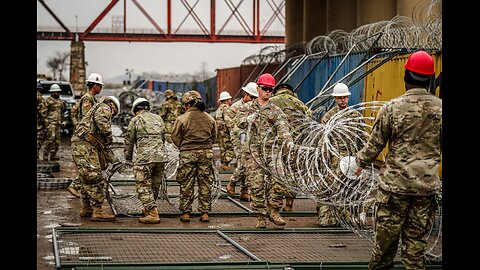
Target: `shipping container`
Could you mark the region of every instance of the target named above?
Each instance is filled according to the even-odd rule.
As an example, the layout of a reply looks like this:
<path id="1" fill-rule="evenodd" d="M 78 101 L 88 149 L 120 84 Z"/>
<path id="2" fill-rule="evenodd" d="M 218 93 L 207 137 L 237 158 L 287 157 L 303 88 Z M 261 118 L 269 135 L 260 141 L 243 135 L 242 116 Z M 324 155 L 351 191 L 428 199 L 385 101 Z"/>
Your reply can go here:
<path id="1" fill-rule="evenodd" d="M 404 78 L 405 70 L 404 66 L 410 54 L 403 54 L 394 57 L 375 69 L 375 70 L 367 75 L 364 79 L 365 91 L 364 89 L 365 102 L 378 101 L 388 101 L 404 94 L 406 90 L 405 89 Z M 442 60 L 440 52 L 432 52 L 431 54 L 433 58 L 435 66 L 435 81 L 438 82 L 442 71 Z M 367 70 L 369 70 L 385 59 L 383 58 L 379 58 L 372 61 L 366 65 Z M 434 85 L 431 90 L 435 95 L 441 97 L 441 85 Z M 383 162 L 383 157 L 387 154 L 388 145 L 377 159 Z M 375 117 L 376 114 L 369 110 L 364 111 L 365 116 Z M 439 174 L 441 175 L 441 166 L 440 164 Z M 373 124 L 373 121 L 368 121 L 369 124 Z"/>

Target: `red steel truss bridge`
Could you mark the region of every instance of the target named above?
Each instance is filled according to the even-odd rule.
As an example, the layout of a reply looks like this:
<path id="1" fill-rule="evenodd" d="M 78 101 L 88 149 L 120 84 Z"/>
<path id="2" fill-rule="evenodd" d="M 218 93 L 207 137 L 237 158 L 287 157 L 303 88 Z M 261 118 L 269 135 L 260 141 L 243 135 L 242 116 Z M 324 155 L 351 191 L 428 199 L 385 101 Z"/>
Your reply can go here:
<path id="1" fill-rule="evenodd" d="M 80 27 L 76 25 L 70 26 L 65 23 L 66 19 L 61 8 L 44 0 L 39 0 L 39 10 L 43 7 L 59 26 L 43 26 L 37 25 L 37 40 L 88 41 L 160 42 L 205 42 L 254 43 L 285 43 L 285 0 L 160 0 L 155 3 L 161 7 L 151 8 L 152 3 L 140 0 L 112 0 L 99 10 L 89 10 L 93 13 L 98 12 L 97 16 L 86 26 Z M 142 21 L 148 21 L 148 27 L 136 28 L 132 26 L 139 15 Z M 84 19 L 88 14 L 76 14 Z M 135 19 L 132 14 L 138 14 Z M 83 0 L 78 0 L 80 4 Z"/>

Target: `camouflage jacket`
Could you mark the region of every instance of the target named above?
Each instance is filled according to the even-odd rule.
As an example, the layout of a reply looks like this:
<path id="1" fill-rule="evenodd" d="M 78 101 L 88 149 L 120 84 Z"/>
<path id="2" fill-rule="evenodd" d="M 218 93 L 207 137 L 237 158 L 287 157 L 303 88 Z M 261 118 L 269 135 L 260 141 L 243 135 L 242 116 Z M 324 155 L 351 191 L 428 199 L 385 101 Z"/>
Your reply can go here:
<path id="1" fill-rule="evenodd" d="M 63 115 L 65 110 L 65 106 L 63 102 L 60 98 L 56 99 L 51 96 L 46 99 L 47 107 L 47 119 L 48 125 L 60 125 L 63 121 Z"/>
<path id="2" fill-rule="evenodd" d="M 240 145 L 240 134 L 243 130 L 238 126 L 237 121 L 238 118 L 236 116 L 240 107 L 244 104 L 245 104 L 245 102 L 242 98 L 231 105 L 227 111 L 226 115 L 228 118 L 228 123 L 230 123 L 229 129 L 230 131 L 230 137 L 234 145 Z"/>
<path id="3" fill-rule="evenodd" d="M 230 109 L 230 105 L 226 103 L 221 103 L 217 109 L 215 113 L 215 117 L 217 128 L 217 130 L 221 131 L 225 131 L 229 135 L 230 119 L 228 115 L 228 110 Z"/>
<path id="4" fill-rule="evenodd" d="M 388 152 L 379 174 L 379 186 L 384 190 L 403 195 L 418 195 L 423 196 L 433 194 L 440 184 L 438 173 L 441 155 L 442 107 L 442 100 L 435 96 L 430 94 L 423 88 L 410 89 L 404 94 L 387 102 L 379 111 L 373 126 L 372 132 L 367 144 L 356 154 L 358 166 L 365 167 L 373 161 L 388 143 Z"/>
<path id="5" fill-rule="evenodd" d="M 245 103 L 239 108 L 237 116 L 238 117 L 237 122 L 240 128 L 246 130 L 246 143 L 243 144 L 243 151 L 249 153 L 253 151 L 260 155 L 261 146 L 264 142 L 265 137 L 268 135 L 265 147 L 272 146 L 276 136 L 284 140 L 286 143 L 293 142 L 292 136 L 289 132 L 289 127 L 287 117 L 279 107 L 270 102 L 262 107 L 259 103 L 257 99 L 253 100 L 253 101 Z M 249 128 L 249 122 L 251 122 L 251 126 Z M 249 149 L 249 144 L 251 144 Z"/>
<path id="6" fill-rule="evenodd" d="M 112 125 L 113 111 L 109 105 L 105 103 L 96 103 L 86 114 L 78 124 L 73 134 L 71 141 L 73 142 L 77 141 L 82 140 L 88 141 L 98 149 L 102 149 L 111 145 L 113 141 L 112 134 Z"/>
<path id="7" fill-rule="evenodd" d="M 210 114 L 201 111 L 195 107 L 191 107 L 183 114 L 178 117 L 175 121 L 171 137 L 173 143 L 178 147 L 180 151 L 185 150 L 193 150 L 212 149 L 216 138 L 217 130 L 215 120 Z"/>
<path id="8" fill-rule="evenodd" d="M 37 125 L 42 125 L 46 127 L 48 125 L 47 116 L 47 103 L 45 99 L 43 97 L 41 93 L 37 90 Z"/>
<path id="9" fill-rule="evenodd" d="M 182 106 L 181 102 L 171 98 L 168 98 L 162 105 L 159 114 L 163 120 L 165 122 L 169 122 L 173 123 L 179 115 L 183 114 L 185 111 L 183 107 Z"/>
<path id="10" fill-rule="evenodd" d="M 92 108 L 94 104 L 98 103 L 96 97 L 90 92 L 88 90 L 72 108 L 71 111 L 71 116 L 74 127 L 79 122 L 88 111 Z"/>
<path id="11" fill-rule="evenodd" d="M 167 162 L 168 160 L 164 143 L 165 129 L 164 130 L 165 125 L 161 117 L 148 111 L 144 111 L 131 119 L 128 126 L 124 139 L 124 155 L 126 160 L 132 160 L 133 156 L 134 146 L 136 146 L 136 154 L 135 165 L 141 165 L 160 162 Z"/>
<path id="12" fill-rule="evenodd" d="M 276 105 L 282 109 L 282 110 L 287 116 L 289 123 L 291 123 L 306 116 L 311 117 L 312 113 L 310 109 L 299 99 L 295 97 L 293 92 L 287 89 L 283 89 L 278 91 L 275 95 L 270 98 L 270 102 Z"/>

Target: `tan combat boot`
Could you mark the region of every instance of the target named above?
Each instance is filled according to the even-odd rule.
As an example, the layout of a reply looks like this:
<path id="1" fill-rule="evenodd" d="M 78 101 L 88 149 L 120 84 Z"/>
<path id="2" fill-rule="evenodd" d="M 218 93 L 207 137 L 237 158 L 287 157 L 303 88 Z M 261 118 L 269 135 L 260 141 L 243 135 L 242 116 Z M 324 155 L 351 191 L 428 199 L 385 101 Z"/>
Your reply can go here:
<path id="1" fill-rule="evenodd" d="M 80 217 L 91 217 L 93 213 L 93 209 L 89 206 L 83 206 L 83 204 L 80 212 Z"/>
<path id="2" fill-rule="evenodd" d="M 226 189 L 228 196 L 232 196 L 231 197 L 235 196 L 235 190 L 236 182 L 229 181 L 229 182 L 226 187 Z"/>
<path id="3" fill-rule="evenodd" d="M 286 225 L 286 223 L 281 216 L 278 208 L 273 208 L 270 213 L 270 221 L 277 225 L 282 226 Z"/>
<path id="4" fill-rule="evenodd" d="M 144 217 L 141 217 L 138 219 L 140 223 L 149 224 L 156 224 L 160 223 L 160 218 L 159 216 L 157 207 L 155 207 L 149 210 L 144 209 Z"/>
<path id="5" fill-rule="evenodd" d="M 102 222 L 115 221 L 116 218 L 115 215 L 104 212 L 102 208 L 94 208 L 91 218 L 92 221 L 98 222 Z"/>
<path id="6" fill-rule="evenodd" d="M 190 222 L 190 216 L 189 212 L 184 212 L 180 218 L 180 221 L 183 222 Z"/>
<path id="7" fill-rule="evenodd" d="M 261 214 L 257 214 L 256 217 L 257 215 L 257 223 L 256 228 L 266 228 L 266 224 L 265 215 Z"/>
<path id="8" fill-rule="evenodd" d="M 209 222 L 209 216 L 207 212 L 203 212 L 200 218 L 200 221 L 203 222 Z"/>
<path id="9" fill-rule="evenodd" d="M 43 155 L 42 160 L 47 161 L 49 160 L 49 154 L 44 152 Z"/>
<path id="10" fill-rule="evenodd" d="M 54 154 L 53 153 L 50 157 L 50 160 L 59 160 L 61 159 Z"/>
<path id="11" fill-rule="evenodd" d="M 248 188 L 249 187 L 245 186 L 241 188 L 240 202 L 241 201 L 249 202 L 250 200 L 250 194 L 248 192 Z"/>
<path id="12" fill-rule="evenodd" d="M 294 198 L 292 197 L 287 197 L 286 199 L 286 203 L 282 210 L 284 211 L 291 212 L 293 209 L 293 204 Z"/>

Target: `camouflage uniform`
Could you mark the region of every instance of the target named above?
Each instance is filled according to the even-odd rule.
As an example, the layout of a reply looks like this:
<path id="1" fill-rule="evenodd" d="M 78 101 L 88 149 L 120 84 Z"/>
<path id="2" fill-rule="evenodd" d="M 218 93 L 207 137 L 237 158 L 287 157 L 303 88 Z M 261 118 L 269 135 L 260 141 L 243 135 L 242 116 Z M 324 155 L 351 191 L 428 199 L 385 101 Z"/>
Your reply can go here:
<path id="1" fill-rule="evenodd" d="M 300 121 L 306 117 L 311 117 L 312 113 L 310 109 L 300 100 L 296 97 L 294 91 L 287 89 L 278 90 L 276 94 L 270 98 L 270 102 L 281 108 L 287 117 L 288 123 L 293 123 L 296 121 Z M 296 193 L 285 185 L 282 185 L 285 197 L 294 198 L 296 197 Z M 299 134 L 299 131 L 295 130 L 289 130 L 294 138 Z M 291 158 L 295 157 L 295 154 L 291 154 Z M 293 162 L 293 160 L 290 161 Z"/>
<path id="2" fill-rule="evenodd" d="M 367 143 L 356 155 L 358 166 L 364 167 L 372 163 L 388 143 L 388 153 L 378 175 L 379 185 L 376 198 L 377 208 L 376 212 L 375 241 L 368 269 L 384 269 L 393 265 L 393 261 L 398 247 L 400 236 L 402 240 L 402 261 L 407 269 L 425 269 L 425 253 L 427 246 L 427 236 L 432 227 L 436 208 L 435 198 L 434 194 L 440 186 L 438 171 L 441 156 L 442 100 L 430 94 L 423 88 L 411 88 L 405 94 L 390 101 L 381 108 L 374 123 L 371 135 Z"/>
<path id="3" fill-rule="evenodd" d="M 51 96 L 46 99 L 47 107 L 47 121 L 48 123 L 46 141 L 44 151 L 44 157 L 50 155 L 51 158 L 56 156 L 59 146 L 61 142 L 61 125 L 63 121 L 63 116 L 65 108 L 63 101 L 59 98 L 55 98 Z"/>
<path id="4" fill-rule="evenodd" d="M 125 160 L 130 161 L 133 159 L 133 151 L 135 145 L 137 150 L 133 169 L 136 181 L 136 191 L 138 196 L 144 207 L 147 211 L 157 206 L 156 203 L 161 184 L 165 179 L 164 172 L 165 164 L 168 160 L 164 143 L 165 130 L 163 121 L 159 115 L 154 114 L 149 111 L 145 110 L 131 119 L 126 132 L 124 143 L 124 152 Z"/>
<path id="5" fill-rule="evenodd" d="M 41 93 L 37 89 L 37 160 L 38 158 L 41 147 L 46 135 L 46 130 L 48 125 L 47 114 L 47 104 Z"/>
<path id="6" fill-rule="evenodd" d="M 321 226 L 336 226 L 338 223 L 335 213 L 344 215 L 348 217 L 350 213 L 337 211 L 331 204 L 330 204 L 319 201 L 316 206 L 318 217 L 318 224 Z M 354 119 L 363 119 L 362 114 L 356 110 L 351 108 L 340 109 L 337 105 L 324 114 L 321 119 L 320 122 L 325 125 L 336 113 L 342 113 L 341 117 L 345 119 L 352 119 L 349 121 L 360 121 Z M 354 155 L 363 145 L 361 140 L 357 141 L 355 145 L 353 144 L 345 145 L 345 141 L 334 137 L 330 139 L 332 145 L 335 146 L 338 152 L 341 157 Z M 329 165 L 335 175 L 342 176 L 343 174 L 340 169 L 340 158 L 335 155 L 329 155 Z M 332 184 L 336 181 L 333 175 L 329 174 L 325 176 L 325 180 L 328 184 Z M 363 128 L 364 133 L 362 134 L 358 134 L 358 136 L 362 136 L 368 132 Z M 321 191 L 325 194 L 333 195 L 326 191 Z M 342 111 L 343 110 L 348 110 L 348 112 Z"/>
<path id="7" fill-rule="evenodd" d="M 175 120 L 178 116 L 184 113 L 185 111 L 181 103 L 175 98 L 177 97 L 173 95 L 165 98 L 167 99 L 165 101 L 162 105 L 159 114 L 163 120 L 163 121 L 165 125 L 165 140 L 168 142 L 172 143 L 171 136 L 172 131 Z"/>
<path id="8" fill-rule="evenodd" d="M 93 211 L 100 211 L 105 198 L 104 192 L 106 181 L 100 173 L 107 168 L 108 163 L 114 163 L 119 161 L 110 148 L 113 139 L 111 125 L 112 125 L 113 109 L 107 103 L 97 103 L 86 114 L 78 124 L 71 139 L 72 151 L 73 159 L 77 167 L 83 187 L 80 189 L 81 193 L 82 209 L 93 209 Z"/>
<path id="9" fill-rule="evenodd" d="M 93 94 L 89 91 L 88 90 L 72 108 L 72 122 L 74 126 L 74 130 L 79 122 L 83 117 L 94 105 L 98 103 L 98 102 L 94 94 Z M 74 178 L 68 188 L 72 188 L 78 191 L 82 190 L 82 182 L 80 178 L 80 175 Z"/>
<path id="10" fill-rule="evenodd" d="M 229 127 L 230 133 L 230 139 L 232 143 L 235 156 L 236 156 L 236 161 L 237 163 L 234 171 L 229 181 L 236 183 L 240 181 L 242 189 L 246 187 L 246 181 L 245 162 L 245 158 L 242 152 L 240 137 L 240 135 L 243 131 L 238 126 L 237 121 L 236 123 L 237 118 L 235 117 L 238 110 L 245 102 L 243 98 L 242 98 L 231 105 L 226 114 L 228 118 L 228 123 L 230 123 Z"/>
<path id="11" fill-rule="evenodd" d="M 242 148 L 245 158 L 245 165 L 247 169 L 247 179 L 251 194 L 251 207 L 257 213 L 263 215 L 267 215 L 266 206 L 267 204 L 274 209 L 278 209 L 282 207 L 283 203 L 283 189 L 280 183 L 274 179 L 268 171 L 263 168 L 264 165 L 271 166 L 273 161 L 271 155 L 263 156 L 261 152 L 263 147 L 270 149 L 274 139 L 271 135 L 273 134 L 288 142 L 294 142 L 289 132 L 287 117 L 279 107 L 270 102 L 262 107 L 256 99 L 251 102 L 246 103 L 241 106 L 237 115 L 240 128 L 247 129 L 246 140 Z M 258 164 L 256 160 L 264 160 L 266 164 Z M 249 117 L 255 118 L 249 127 Z M 268 132 L 269 136 L 264 146 L 264 139 Z"/>
<path id="12" fill-rule="evenodd" d="M 212 116 L 205 112 L 200 111 L 197 107 L 190 107 L 186 112 L 178 117 L 174 124 L 172 135 L 172 141 L 180 149 L 180 158 L 176 178 L 180 185 L 180 212 L 189 213 L 192 211 L 192 205 L 194 198 L 194 187 L 196 181 L 198 188 L 198 211 L 205 213 L 211 212 L 211 195 L 214 178 L 213 163 L 213 144 L 216 138 L 217 133 L 215 120 Z M 186 96 L 190 91 L 183 96 L 184 101 L 190 100 L 191 96 Z"/>
<path id="13" fill-rule="evenodd" d="M 228 110 L 230 109 L 230 105 L 225 102 L 227 101 L 222 101 L 215 113 L 215 117 L 217 128 L 217 137 L 220 150 L 221 159 L 221 163 L 227 165 L 231 162 L 235 155 L 232 142 L 230 138 L 230 121 L 228 115 Z"/>

